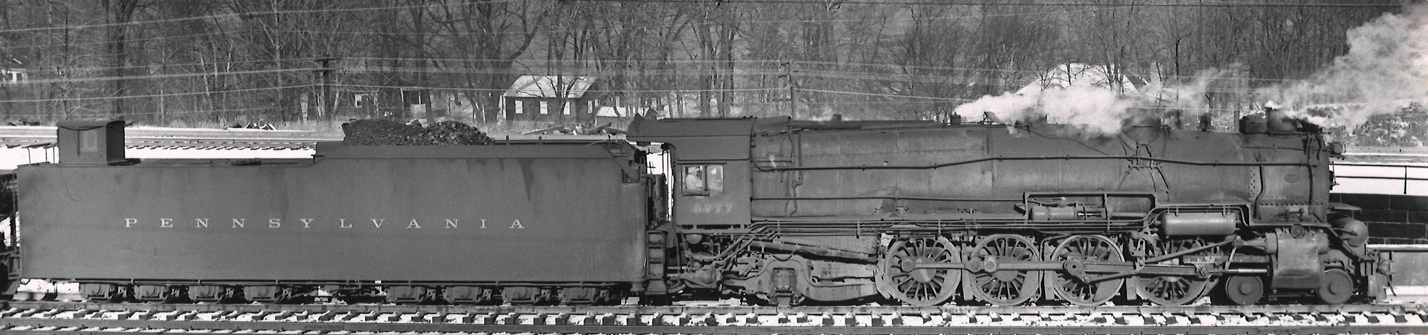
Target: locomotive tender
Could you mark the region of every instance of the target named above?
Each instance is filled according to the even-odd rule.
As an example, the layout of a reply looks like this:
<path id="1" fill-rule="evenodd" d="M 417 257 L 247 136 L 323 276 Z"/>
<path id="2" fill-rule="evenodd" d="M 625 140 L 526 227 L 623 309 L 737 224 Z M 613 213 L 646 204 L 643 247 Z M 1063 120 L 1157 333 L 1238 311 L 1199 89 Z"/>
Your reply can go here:
<path id="1" fill-rule="evenodd" d="M 1184 305 L 1208 295 L 1217 303 L 1249 305 L 1272 299 L 1311 298 L 1328 305 L 1382 296 L 1387 264 L 1368 248 L 1365 224 L 1351 218 L 1352 208 L 1327 202 L 1332 180 L 1329 162 L 1343 147 L 1325 142 L 1315 128 L 1272 112 L 1259 119 L 1246 118 L 1240 134 L 1176 130 L 1156 125 L 1127 127 L 1121 134 L 1099 135 L 1060 125 L 951 124 L 919 121 L 796 121 L 785 118 L 635 120 L 625 141 L 505 142 L 484 146 L 354 146 L 321 142 L 312 160 L 227 162 L 206 160 L 134 161 L 122 157 L 122 123 L 61 123 L 61 162 L 18 168 L 19 241 L 10 277 L 75 281 L 90 299 L 284 302 L 320 291 L 345 299 L 380 297 L 392 302 L 613 304 L 637 296 L 644 304 L 713 297 L 735 297 L 766 304 L 893 302 L 921 306 L 949 303 L 1102 305 L 1110 301 Z"/>

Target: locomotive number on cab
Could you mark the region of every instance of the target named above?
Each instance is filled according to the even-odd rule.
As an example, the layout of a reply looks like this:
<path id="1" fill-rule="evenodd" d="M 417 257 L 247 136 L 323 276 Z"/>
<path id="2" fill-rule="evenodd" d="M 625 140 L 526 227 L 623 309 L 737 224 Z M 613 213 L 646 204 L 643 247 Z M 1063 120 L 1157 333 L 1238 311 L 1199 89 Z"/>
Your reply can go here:
<path id="1" fill-rule="evenodd" d="M 709 203 L 707 204 L 694 204 L 692 211 L 693 213 L 704 214 L 728 214 L 733 212 L 734 205 L 731 203 Z"/>

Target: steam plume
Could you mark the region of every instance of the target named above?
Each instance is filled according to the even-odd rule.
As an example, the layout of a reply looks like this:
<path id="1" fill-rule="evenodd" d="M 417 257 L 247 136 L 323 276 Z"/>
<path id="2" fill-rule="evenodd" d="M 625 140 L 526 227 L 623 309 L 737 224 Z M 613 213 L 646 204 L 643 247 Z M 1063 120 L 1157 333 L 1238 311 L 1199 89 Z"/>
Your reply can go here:
<path id="1" fill-rule="evenodd" d="M 1408 7 L 1404 14 L 1386 14 L 1347 32 L 1348 53 L 1335 59 L 1331 65 L 1304 79 L 1261 89 L 1257 93 L 1263 99 L 1280 101 L 1291 109 L 1311 107 L 1328 107 L 1334 114 L 1320 122 L 1325 125 L 1355 127 L 1367 121 L 1371 115 L 1397 112 L 1410 103 L 1428 101 L 1428 3 Z"/>
<path id="2" fill-rule="evenodd" d="M 984 112 L 991 112 L 1007 122 L 1038 120 L 1044 118 L 1048 123 L 1070 125 L 1091 133 L 1112 134 L 1120 131 L 1124 121 L 1144 117 L 1159 118 L 1160 114 L 1132 108 L 1139 106 L 1157 106 L 1190 110 L 1200 110 L 1208 107 L 1201 98 L 1208 85 L 1224 71 L 1214 69 L 1203 71 L 1191 83 L 1183 85 L 1167 85 L 1158 81 L 1143 87 L 1136 87 L 1123 77 L 1117 80 L 1114 75 L 1107 75 L 1104 67 L 1081 64 L 1068 64 L 1053 70 L 1041 80 L 1018 91 L 995 96 L 985 96 L 977 100 L 957 107 L 954 112 L 968 120 L 981 120 Z M 1111 81 L 1121 81 L 1112 86 Z"/>

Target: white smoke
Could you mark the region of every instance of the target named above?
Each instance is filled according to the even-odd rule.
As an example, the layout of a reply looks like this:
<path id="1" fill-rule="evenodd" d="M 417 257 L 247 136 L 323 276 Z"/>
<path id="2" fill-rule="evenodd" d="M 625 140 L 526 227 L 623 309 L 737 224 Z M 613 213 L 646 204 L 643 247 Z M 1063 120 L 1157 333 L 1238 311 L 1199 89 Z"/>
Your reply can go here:
<path id="1" fill-rule="evenodd" d="M 983 119 L 983 113 L 991 113 L 1002 122 L 1010 123 L 1020 120 L 1029 120 L 1040 114 L 1035 112 L 1040 100 L 1040 90 L 1033 92 L 1010 92 L 997 96 L 986 95 L 975 101 L 960 105 L 954 109 L 954 112 L 965 120 L 972 121 L 978 121 Z"/>
<path id="2" fill-rule="evenodd" d="M 1171 110 L 1202 111 L 1209 109 L 1205 94 L 1217 80 L 1228 78 L 1234 72 L 1217 68 L 1210 68 L 1196 73 L 1188 83 L 1167 84 L 1157 78 L 1146 87 L 1147 95 L 1152 95 L 1157 105 Z M 1240 67 L 1237 64 L 1230 67 Z"/>
<path id="3" fill-rule="evenodd" d="M 1265 88 L 1257 92 L 1261 99 L 1278 100 L 1292 110 L 1310 107 L 1325 107 L 1334 113 L 1330 117 L 1311 121 L 1320 121 L 1322 125 L 1355 127 L 1365 122 L 1371 115 L 1397 112 L 1412 103 L 1428 100 L 1428 4 L 1420 4 L 1406 9 L 1404 14 L 1386 14 L 1363 25 L 1347 31 L 1348 53 L 1335 59 L 1331 65 L 1304 79 Z"/>
<path id="4" fill-rule="evenodd" d="M 1291 116 L 1301 117 L 1320 125 L 1353 127 L 1363 123 L 1372 115 L 1397 112 L 1412 103 L 1428 103 L 1428 4 L 1420 4 L 1406 9 L 1404 14 L 1387 14 L 1347 32 L 1348 53 L 1308 78 L 1256 90 L 1257 101 L 1275 100 L 1281 102 Z M 985 97 L 956 107 L 955 113 L 970 121 L 982 120 L 984 112 L 990 112 L 1006 123 L 1035 121 L 1044 118 L 1049 122 L 1076 126 L 1085 130 L 1107 134 L 1119 131 L 1123 121 L 1139 117 L 1151 117 L 1132 107 L 1153 106 L 1169 110 L 1201 111 L 1210 110 L 1204 94 L 1217 80 L 1235 74 L 1228 70 L 1208 69 L 1196 74 L 1194 80 L 1181 84 L 1166 84 L 1157 80 L 1138 90 L 1118 91 L 1110 88 L 1108 76 L 1090 76 L 1091 80 L 1075 79 L 1083 73 L 1069 74 L 1070 69 L 1096 68 L 1084 64 L 1066 65 L 1067 78 L 1051 85 L 1032 85 L 1019 91 Z M 1309 115 L 1301 110 L 1307 107 L 1324 107 L 1335 114 L 1327 118 Z"/>
<path id="5" fill-rule="evenodd" d="M 984 112 L 993 113 L 1003 123 L 1034 122 L 1043 118 L 1047 123 L 1069 125 L 1076 127 L 1084 131 L 1102 134 L 1112 134 L 1120 132 L 1125 121 L 1143 117 L 1160 118 L 1159 109 L 1203 110 L 1208 108 L 1203 94 L 1213 81 L 1223 75 L 1223 71 L 1213 69 L 1200 72 L 1189 84 L 1167 85 L 1157 80 L 1144 87 L 1137 87 L 1124 80 L 1118 85 L 1109 85 L 1110 76 L 1092 71 L 1076 71 L 1054 70 L 1048 76 L 1066 76 L 1046 85 L 1046 79 L 1015 92 L 1010 92 L 995 96 L 985 96 L 977 100 L 957 107 L 954 111 L 965 120 L 974 121 L 982 120 Z M 1079 64 L 1065 67 L 1073 69 L 1079 66 L 1084 70 L 1090 66 Z M 1137 109 L 1133 107 L 1156 107 L 1148 109 Z M 1119 91 L 1111 86 L 1120 86 Z"/>

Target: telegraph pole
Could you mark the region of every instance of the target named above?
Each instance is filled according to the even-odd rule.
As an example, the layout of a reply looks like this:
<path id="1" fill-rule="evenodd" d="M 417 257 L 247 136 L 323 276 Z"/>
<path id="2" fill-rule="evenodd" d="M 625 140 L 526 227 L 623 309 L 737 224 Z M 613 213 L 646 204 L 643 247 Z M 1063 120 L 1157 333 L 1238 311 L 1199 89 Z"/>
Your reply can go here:
<path id="1" fill-rule="evenodd" d="M 795 90 L 796 83 L 793 76 L 794 72 L 792 68 L 793 66 L 792 62 L 783 62 L 782 65 L 784 67 L 785 73 L 783 76 L 787 79 L 787 83 L 789 107 L 789 115 L 791 119 L 797 119 L 796 109 Z"/>
<path id="2" fill-rule="evenodd" d="M 333 62 L 341 59 L 329 56 L 315 59 L 314 61 L 319 63 L 320 67 L 313 71 L 321 74 L 322 96 L 322 100 L 319 104 L 319 118 L 326 120 L 330 120 L 335 119 L 336 110 L 335 101 L 331 90 L 332 78 L 332 73 L 337 69 L 331 66 Z"/>

